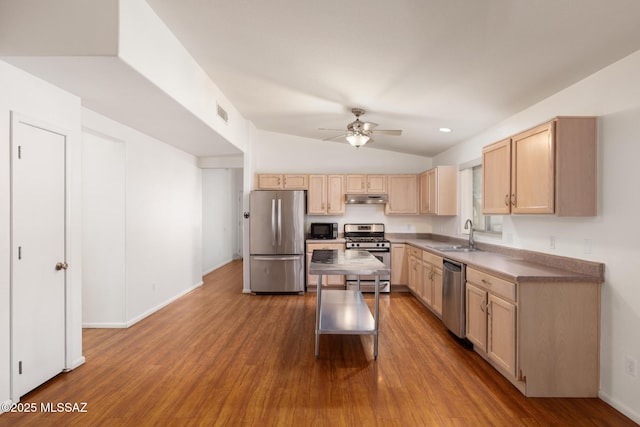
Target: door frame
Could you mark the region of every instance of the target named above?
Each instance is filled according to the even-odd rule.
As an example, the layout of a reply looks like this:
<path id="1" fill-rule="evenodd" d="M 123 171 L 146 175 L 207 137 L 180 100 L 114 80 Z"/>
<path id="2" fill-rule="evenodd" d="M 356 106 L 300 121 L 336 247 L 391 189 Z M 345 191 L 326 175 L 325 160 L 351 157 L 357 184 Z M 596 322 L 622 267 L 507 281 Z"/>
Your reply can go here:
<path id="1" fill-rule="evenodd" d="M 20 123 L 57 134 L 63 137 L 65 150 L 64 157 L 65 180 L 64 185 L 65 200 L 64 205 L 64 231 L 65 241 L 64 245 L 65 263 L 70 261 L 70 232 L 71 228 L 70 215 L 70 196 L 71 192 L 70 183 L 70 174 L 71 170 L 70 163 L 70 136 L 71 132 L 58 126 L 53 125 L 45 121 L 11 110 L 10 115 L 10 132 L 9 144 L 10 158 L 9 162 L 10 172 L 9 204 L 10 224 L 10 254 L 9 277 L 9 294 L 10 298 L 9 309 L 10 349 L 9 353 L 10 365 L 10 396 L 13 402 L 19 402 L 21 396 L 15 395 L 15 388 L 14 384 L 15 376 L 14 363 L 15 359 L 14 350 L 14 314 L 13 299 L 14 277 L 14 261 L 15 253 L 13 220 L 14 212 L 13 172 L 15 159 L 14 138 L 14 131 L 19 122 Z M 71 343 L 69 338 L 71 335 L 69 318 L 71 305 L 71 294 L 69 284 L 69 273 L 66 269 L 64 279 L 64 351 L 65 349 L 63 372 L 71 371 L 73 363 L 70 359 L 72 352 L 70 347 Z"/>

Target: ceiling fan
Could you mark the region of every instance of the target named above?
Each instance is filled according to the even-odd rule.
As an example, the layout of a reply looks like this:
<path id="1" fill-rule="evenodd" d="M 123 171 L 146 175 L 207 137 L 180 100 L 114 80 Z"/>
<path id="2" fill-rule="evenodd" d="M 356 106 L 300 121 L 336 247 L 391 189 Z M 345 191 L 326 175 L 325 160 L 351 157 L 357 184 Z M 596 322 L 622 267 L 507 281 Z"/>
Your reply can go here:
<path id="1" fill-rule="evenodd" d="M 324 139 L 325 141 L 346 136 L 346 140 L 354 147 L 358 148 L 373 140 L 371 136 L 374 134 L 395 135 L 401 135 L 402 130 L 391 130 L 375 129 L 378 124 L 371 122 L 363 122 L 358 118 L 365 113 L 365 110 L 360 108 L 352 108 L 352 113 L 356 116 L 356 120 L 347 125 L 346 133 L 328 138 Z M 319 128 L 319 130 L 328 131 L 336 131 L 345 132 L 341 129 L 335 129 Z"/>

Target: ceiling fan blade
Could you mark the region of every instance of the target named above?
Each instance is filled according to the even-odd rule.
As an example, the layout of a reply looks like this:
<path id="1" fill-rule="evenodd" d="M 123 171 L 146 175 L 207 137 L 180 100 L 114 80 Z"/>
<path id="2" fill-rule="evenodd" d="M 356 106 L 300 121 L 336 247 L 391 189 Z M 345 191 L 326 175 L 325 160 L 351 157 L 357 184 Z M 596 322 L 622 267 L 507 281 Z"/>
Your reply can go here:
<path id="1" fill-rule="evenodd" d="M 397 136 L 402 134 L 402 130 L 385 130 L 382 129 L 378 130 L 372 130 L 373 133 L 378 134 L 391 135 L 395 135 Z"/>
<path id="2" fill-rule="evenodd" d="M 344 132 L 344 129 L 339 129 L 323 128 L 318 128 L 318 130 L 325 131 L 331 131 Z"/>
<path id="3" fill-rule="evenodd" d="M 378 124 L 371 122 L 364 122 L 362 125 L 362 129 L 365 131 L 370 131 L 374 129 Z"/>
<path id="4" fill-rule="evenodd" d="M 345 137 L 348 135 L 346 134 L 342 134 L 340 135 L 334 136 L 327 138 L 326 138 L 321 141 L 327 141 L 338 138 Z M 325 129 L 328 130 L 330 129 Z"/>

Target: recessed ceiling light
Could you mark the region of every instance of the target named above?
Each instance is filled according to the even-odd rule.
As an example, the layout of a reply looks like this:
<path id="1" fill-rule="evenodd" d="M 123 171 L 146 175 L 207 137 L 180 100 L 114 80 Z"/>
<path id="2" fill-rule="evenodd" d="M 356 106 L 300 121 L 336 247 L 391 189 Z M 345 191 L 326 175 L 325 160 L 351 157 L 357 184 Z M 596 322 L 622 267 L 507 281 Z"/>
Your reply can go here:
<path id="1" fill-rule="evenodd" d="M 439 131 L 444 133 L 448 133 L 452 131 L 452 129 L 450 128 L 445 127 L 441 127 L 440 129 L 439 127 Z"/>

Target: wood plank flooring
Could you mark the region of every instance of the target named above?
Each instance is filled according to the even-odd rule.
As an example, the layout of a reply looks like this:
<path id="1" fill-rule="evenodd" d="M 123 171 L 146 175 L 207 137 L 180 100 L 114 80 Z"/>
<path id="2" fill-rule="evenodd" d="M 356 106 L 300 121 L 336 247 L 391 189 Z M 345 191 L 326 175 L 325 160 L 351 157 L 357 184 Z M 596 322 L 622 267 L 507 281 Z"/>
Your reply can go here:
<path id="1" fill-rule="evenodd" d="M 128 329 L 88 329 L 83 332 L 86 364 L 69 373 L 60 375 L 23 397 L 22 403 L 46 404 L 87 402 L 86 413 L 9 413 L 0 415 L 0 426 L 25 426 L 72 425 L 82 426 L 203 425 L 236 426 L 625 426 L 637 425 L 599 399 L 542 399 L 526 398 L 475 353 L 460 346 L 445 329 L 442 324 L 408 293 L 394 293 L 382 297 L 378 361 L 373 360 L 373 338 L 369 336 L 322 335 L 320 361 L 314 358 L 315 294 L 263 296 L 242 295 L 242 261 L 235 261 L 207 275 L 203 286 Z"/>

